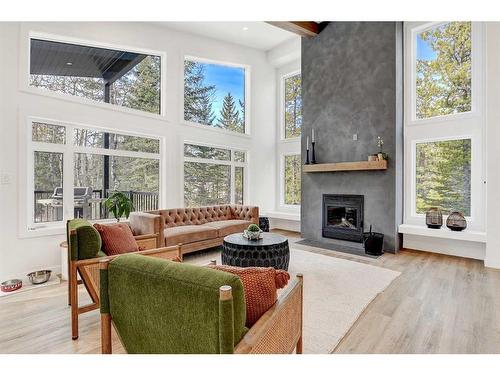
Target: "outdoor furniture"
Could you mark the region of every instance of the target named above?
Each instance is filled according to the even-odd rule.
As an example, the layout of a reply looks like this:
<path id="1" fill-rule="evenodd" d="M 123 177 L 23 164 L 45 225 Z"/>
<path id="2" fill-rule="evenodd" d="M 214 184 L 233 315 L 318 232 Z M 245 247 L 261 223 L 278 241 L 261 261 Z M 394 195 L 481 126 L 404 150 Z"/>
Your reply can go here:
<path id="1" fill-rule="evenodd" d="M 101 345 L 103 355 L 112 353 L 111 336 L 112 323 L 127 353 L 192 354 L 216 353 L 225 354 L 236 353 L 274 354 L 302 353 L 302 329 L 303 285 L 302 276 L 298 275 L 279 297 L 277 302 L 250 328 L 245 327 L 246 308 L 243 285 L 239 277 L 233 274 L 204 267 L 126 254 L 110 261 L 101 261 Z"/>
<path id="2" fill-rule="evenodd" d="M 99 289 L 100 285 L 99 278 L 99 262 L 102 260 L 110 260 L 121 255 L 107 256 L 101 249 L 101 239 L 98 233 L 89 222 L 83 219 L 74 219 L 67 222 L 68 279 L 68 303 L 71 307 L 72 336 L 73 340 L 78 338 L 78 315 L 99 308 Z M 158 247 L 158 234 L 152 234 L 150 235 L 144 235 L 134 236 L 140 250 L 135 253 L 151 257 L 157 257 L 182 261 L 181 245 L 166 247 Z M 83 283 L 92 301 L 89 305 L 79 306 L 78 301 L 78 285 Z M 79 274 L 80 280 L 77 279 Z"/>
<path id="3" fill-rule="evenodd" d="M 248 240 L 240 233 L 229 235 L 224 238 L 222 248 L 222 264 L 241 267 L 273 267 L 276 269 L 288 270 L 289 260 L 289 247 L 287 238 L 278 234 L 261 232 L 262 239 L 256 240 Z"/>
<path id="4" fill-rule="evenodd" d="M 240 233 L 251 224 L 259 224 L 259 208 L 255 206 L 231 205 L 220 205 L 216 206 L 167 209 L 143 212 L 132 212 L 130 216 L 130 225 L 135 234 L 147 234 L 159 232 L 162 246 L 170 246 L 179 243 L 183 244 L 182 250 L 184 254 L 222 245 L 224 236 L 234 233 Z"/>

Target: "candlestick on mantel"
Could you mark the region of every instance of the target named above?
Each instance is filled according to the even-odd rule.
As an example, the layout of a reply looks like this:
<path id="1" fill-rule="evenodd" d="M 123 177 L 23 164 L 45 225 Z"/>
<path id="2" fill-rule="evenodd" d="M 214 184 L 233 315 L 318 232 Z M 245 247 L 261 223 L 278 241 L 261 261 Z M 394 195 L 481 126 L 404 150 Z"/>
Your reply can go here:
<path id="1" fill-rule="evenodd" d="M 309 153 L 309 136 L 307 136 L 306 139 L 306 159 L 305 163 L 306 165 L 310 164 Z"/>

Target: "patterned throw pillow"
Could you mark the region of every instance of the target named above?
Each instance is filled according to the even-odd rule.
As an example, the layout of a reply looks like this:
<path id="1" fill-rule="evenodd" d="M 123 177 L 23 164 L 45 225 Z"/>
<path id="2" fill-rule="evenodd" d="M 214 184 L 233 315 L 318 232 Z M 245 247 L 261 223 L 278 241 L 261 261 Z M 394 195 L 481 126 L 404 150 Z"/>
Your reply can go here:
<path id="1" fill-rule="evenodd" d="M 106 225 L 98 224 L 94 224 L 94 226 L 101 236 L 102 242 L 102 250 L 107 255 L 114 255 L 135 252 L 139 250 L 137 243 L 130 228 L 127 224 L 119 223 L 117 224 Z"/>
<path id="2" fill-rule="evenodd" d="M 271 267 L 252 267 L 244 268 L 222 265 L 208 265 L 211 268 L 231 273 L 239 276 L 242 281 L 244 287 L 246 306 L 246 325 L 249 329 L 267 310 L 269 310 L 277 300 L 277 290 L 286 286 L 290 277 L 287 271 L 277 270 Z"/>

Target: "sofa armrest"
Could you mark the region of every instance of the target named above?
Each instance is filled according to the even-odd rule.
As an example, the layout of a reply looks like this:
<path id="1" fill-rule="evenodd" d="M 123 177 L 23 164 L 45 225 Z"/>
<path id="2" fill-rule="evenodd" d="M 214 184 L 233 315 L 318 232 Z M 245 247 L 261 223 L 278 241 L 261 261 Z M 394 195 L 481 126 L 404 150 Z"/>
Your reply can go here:
<path id="1" fill-rule="evenodd" d="M 255 323 L 236 346 L 234 352 L 236 354 L 291 354 L 295 351 L 297 354 L 302 353 L 303 300 L 303 278 L 300 273 L 291 284 L 279 298 L 277 302 Z"/>
<path id="2" fill-rule="evenodd" d="M 158 237 L 157 246 L 159 247 L 164 246 L 163 229 L 164 231 L 164 222 L 162 219 L 161 215 L 148 213 L 144 212 L 131 212 L 129 219 L 129 224 L 133 232 L 134 236 L 151 235 L 155 235 Z"/>

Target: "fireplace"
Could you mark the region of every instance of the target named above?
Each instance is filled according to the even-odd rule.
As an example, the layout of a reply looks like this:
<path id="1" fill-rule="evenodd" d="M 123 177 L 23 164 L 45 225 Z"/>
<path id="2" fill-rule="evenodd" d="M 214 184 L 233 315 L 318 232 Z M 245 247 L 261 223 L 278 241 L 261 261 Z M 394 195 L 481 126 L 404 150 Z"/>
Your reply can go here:
<path id="1" fill-rule="evenodd" d="M 359 242 L 363 242 L 363 216 L 364 196 L 360 195 L 349 195 L 323 194 L 323 216 L 322 233 L 323 237 Z"/>

